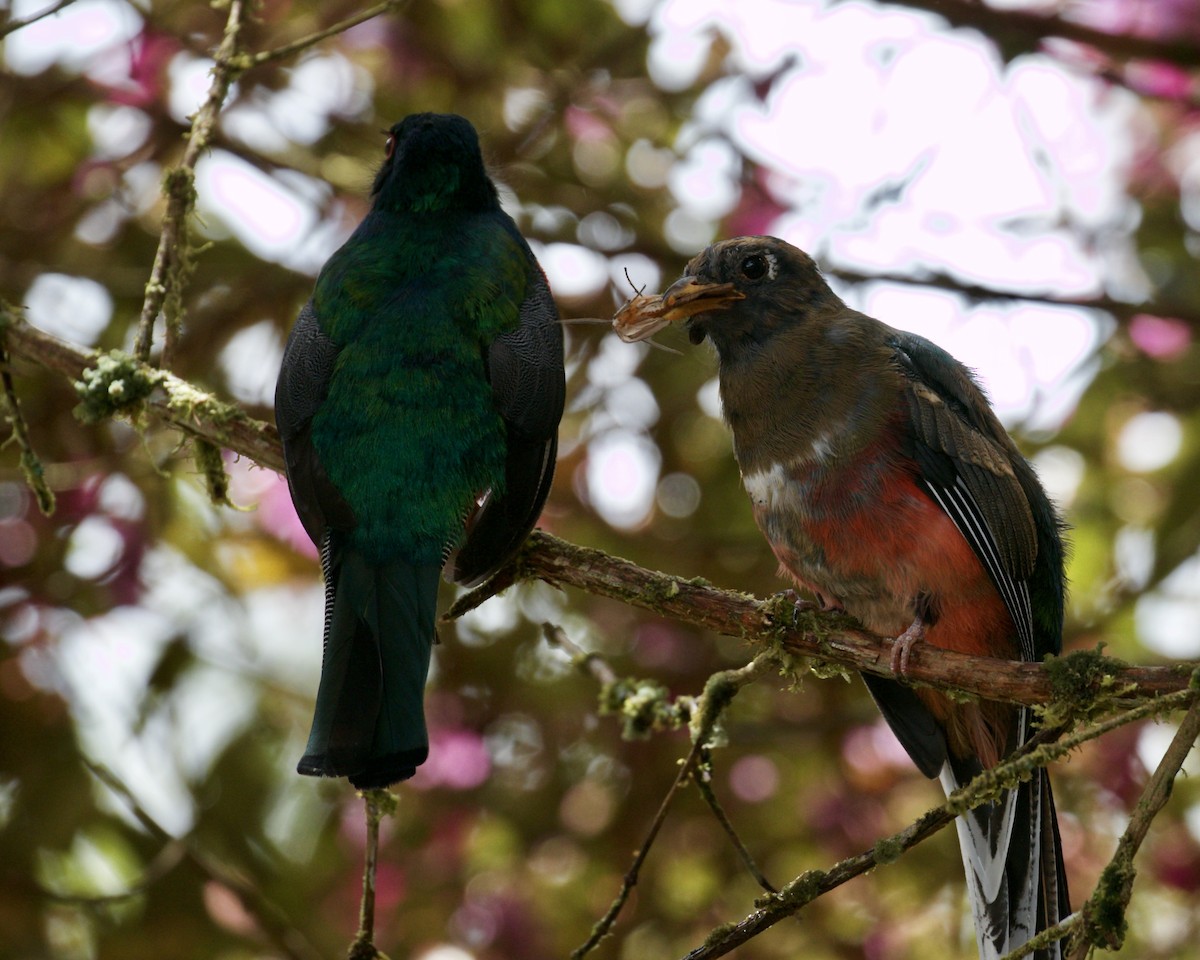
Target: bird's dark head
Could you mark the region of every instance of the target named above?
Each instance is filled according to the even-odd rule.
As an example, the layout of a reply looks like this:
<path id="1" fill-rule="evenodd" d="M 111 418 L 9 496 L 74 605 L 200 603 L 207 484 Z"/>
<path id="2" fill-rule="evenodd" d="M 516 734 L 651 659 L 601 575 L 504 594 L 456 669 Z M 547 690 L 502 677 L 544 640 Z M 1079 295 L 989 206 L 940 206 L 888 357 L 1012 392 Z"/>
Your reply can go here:
<path id="1" fill-rule="evenodd" d="M 775 237 L 756 236 L 735 238 L 711 245 L 690 261 L 682 277 L 663 293 L 664 319 L 685 321 L 689 338 L 695 345 L 709 337 L 722 355 L 741 347 L 765 342 L 782 328 L 804 322 L 813 312 L 841 303 L 822 278 L 814 261 L 799 249 Z"/>
<path id="2" fill-rule="evenodd" d="M 377 207 L 404 212 L 441 212 L 455 209 L 468 210 L 488 209 L 498 205 L 497 191 L 486 172 L 476 131 L 469 121 L 455 114 L 422 113 L 410 115 L 389 129 L 384 150 L 385 157 L 374 183 L 372 194 Z"/>

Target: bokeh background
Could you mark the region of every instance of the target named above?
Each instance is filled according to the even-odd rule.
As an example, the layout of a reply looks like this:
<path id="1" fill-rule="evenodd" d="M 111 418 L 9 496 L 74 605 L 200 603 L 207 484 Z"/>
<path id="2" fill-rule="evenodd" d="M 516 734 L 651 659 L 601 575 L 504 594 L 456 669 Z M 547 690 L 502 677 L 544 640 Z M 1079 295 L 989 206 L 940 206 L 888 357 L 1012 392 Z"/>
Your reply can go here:
<path id="1" fill-rule="evenodd" d="M 620 343 L 603 323 L 635 288 L 658 291 L 710 240 L 770 232 L 812 251 L 849 304 L 932 338 L 974 367 L 1072 525 L 1067 648 L 1095 648 L 1140 663 L 1200 658 L 1200 5 L 1193 0 L 823 3 L 812 0 L 412 0 L 385 16 L 238 78 L 197 174 L 196 260 L 174 372 L 268 420 L 283 340 L 322 263 L 360 219 L 387 125 L 415 110 L 457 111 L 475 122 L 510 209 L 543 261 L 566 321 L 569 398 L 545 529 L 648 566 L 764 596 L 783 588 L 742 493 L 716 398 L 713 357 L 672 330 L 657 337 L 669 350 Z M 0 958 L 339 957 L 355 932 L 364 840 L 362 805 L 347 785 L 295 776 L 316 689 L 322 600 L 317 568 L 278 475 L 228 455 L 235 509 L 212 505 L 181 435 L 167 428 L 77 421 L 71 383 L 19 361 L 15 386 L 59 507 L 46 519 L 23 484 L 13 443 L 0 453 Z M 605 910 L 688 746 L 684 732 L 625 742 L 616 718 L 599 715 L 596 684 L 541 638 L 548 621 L 616 669 L 694 695 L 711 672 L 747 661 L 748 647 L 579 593 L 526 584 L 442 631 L 428 698 L 434 752 L 383 827 L 378 944 L 395 959 L 564 958 Z M 79 0 L 17 31 L 4 27 L 47 8 L 47 0 L 13 0 L 0 25 L 0 295 L 40 328 L 84 347 L 130 348 L 163 217 L 162 174 L 181 159 L 188 117 L 204 97 L 225 11 L 188 0 Z M 750 851 L 774 884 L 864 849 L 938 802 L 939 788 L 917 775 L 857 682 L 808 679 L 795 689 L 772 677 L 741 693 L 714 761 L 713 786 Z M 892 865 L 851 883 L 741 949 L 738 956 L 889 959 L 974 956 L 955 837 L 949 830 Z M 615 933 L 595 955 L 630 960 L 681 957 L 715 926 L 750 912 L 757 889 L 700 797 L 680 795 Z M 1173 727 L 1166 723 L 1124 728 L 1053 770 L 1074 900 L 1087 897 Z M 1125 958 L 1200 957 L 1200 792 L 1184 777 L 1141 853 Z M 273 49 L 361 10 L 340 0 L 263 0 L 247 30 L 247 50 Z"/>

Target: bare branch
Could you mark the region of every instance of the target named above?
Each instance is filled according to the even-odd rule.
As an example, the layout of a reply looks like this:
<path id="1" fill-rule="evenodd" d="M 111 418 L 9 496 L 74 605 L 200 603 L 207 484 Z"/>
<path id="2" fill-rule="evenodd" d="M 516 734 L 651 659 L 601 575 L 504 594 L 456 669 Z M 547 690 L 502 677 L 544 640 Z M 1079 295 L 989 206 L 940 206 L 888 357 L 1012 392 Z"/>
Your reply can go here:
<path id="1" fill-rule="evenodd" d="M 270 62 L 291 57 L 331 37 L 344 32 L 355 26 L 405 5 L 409 0 L 386 0 L 332 26 L 277 48 L 243 57 L 239 63 L 240 69 L 247 69 Z"/>
<path id="2" fill-rule="evenodd" d="M 958 294 L 973 302 L 998 302 L 1011 301 L 1098 310 L 1109 313 L 1121 320 L 1127 320 L 1137 314 L 1144 313 L 1180 319 L 1200 329 L 1200 315 L 1191 307 L 1184 304 L 1153 300 L 1136 303 L 1118 300 L 1108 296 L 1082 297 L 1063 297 L 1049 292 L 1009 291 L 962 281 L 945 272 L 885 273 L 870 273 L 842 267 L 829 267 L 822 272 L 851 284 L 878 282 L 912 286 L 932 287 Z"/>
<path id="3" fill-rule="evenodd" d="M 975 28 L 986 35 L 1010 54 L 1015 50 L 1034 52 L 1041 49 L 1044 41 L 1051 38 L 1059 38 L 1087 45 L 1115 57 L 1163 61 L 1189 68 L 1200 66 L 1200 46 L 1187 40 L 1164 40 L 1125 34 L 1111 33 L 1056 16 L 1017 9 L 997 9 L 975 0 L 899 0 L 899 5 L 933 12 L 943 17 L 954 27 Z"/>
<path id="4" fill-rule="evenodd" d="M 396 797 L 385 788 L 362 791 L 367 828 L 360 910 L 359 930 L 347 953 L 347 960 L 387 960 L 374 944 L 376 885 L 380 823 L 383 817 L 394 815 L 397 805 Z"/>
<path id="5" fill-rule="evenodd" d="M 12 20 L 0 25 L 0 39 L 8 35 L 43 19 L 58 13 L 65 8 L 73 4 L 77 0 L 59 0 L 59 2 L 52 4 L 45 9 L 20 20 Z"/>

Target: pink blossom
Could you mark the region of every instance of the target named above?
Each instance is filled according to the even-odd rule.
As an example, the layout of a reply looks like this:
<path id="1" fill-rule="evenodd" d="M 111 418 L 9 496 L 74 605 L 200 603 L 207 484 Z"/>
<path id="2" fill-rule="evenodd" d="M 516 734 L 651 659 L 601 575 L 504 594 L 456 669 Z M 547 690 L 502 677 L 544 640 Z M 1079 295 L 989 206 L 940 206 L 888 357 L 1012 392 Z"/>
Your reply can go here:
<path id="1" fill-rule="evenodd" d="M 1146 354 L 1156 359 L 1172 359 L 1187 350 L 1191 343 L 1192 336 L 1190 326 L 1182 320 L 1146 314 L 1138 314 L 1130 320 L 1129 333 L 1132 343 Z"/>

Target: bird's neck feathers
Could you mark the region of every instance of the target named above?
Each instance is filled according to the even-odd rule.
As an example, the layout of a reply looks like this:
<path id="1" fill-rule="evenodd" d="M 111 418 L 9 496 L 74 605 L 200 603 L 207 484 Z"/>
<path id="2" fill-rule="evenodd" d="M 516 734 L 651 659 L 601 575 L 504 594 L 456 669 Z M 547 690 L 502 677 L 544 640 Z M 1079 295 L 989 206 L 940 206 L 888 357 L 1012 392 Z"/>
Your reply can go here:
<path id="1" fill-rule="evenodd" d="M 423 157 L 403 164 L 385 167 L 377 177 L 374 194 L 374 209 L 397 213 L 418 214 L 443 214 L 451 212 L 482 212 L 499 208 L 498 194 L 480 159 L 468 157 L 459 162 Z"/>
<path id="2" fill-rule="evenodd" d="M 732 431 L 736 457 L 744 473 L 799 460 L 813 460 L 829 465 L 877 441 L 894 413 L 901 383 L 886 346 L 883 325 L 842 305 L 839 311 L 810 316 L 781 330 L 759 349 L 720 357 L 719 377 L 724 415 Z"/>

